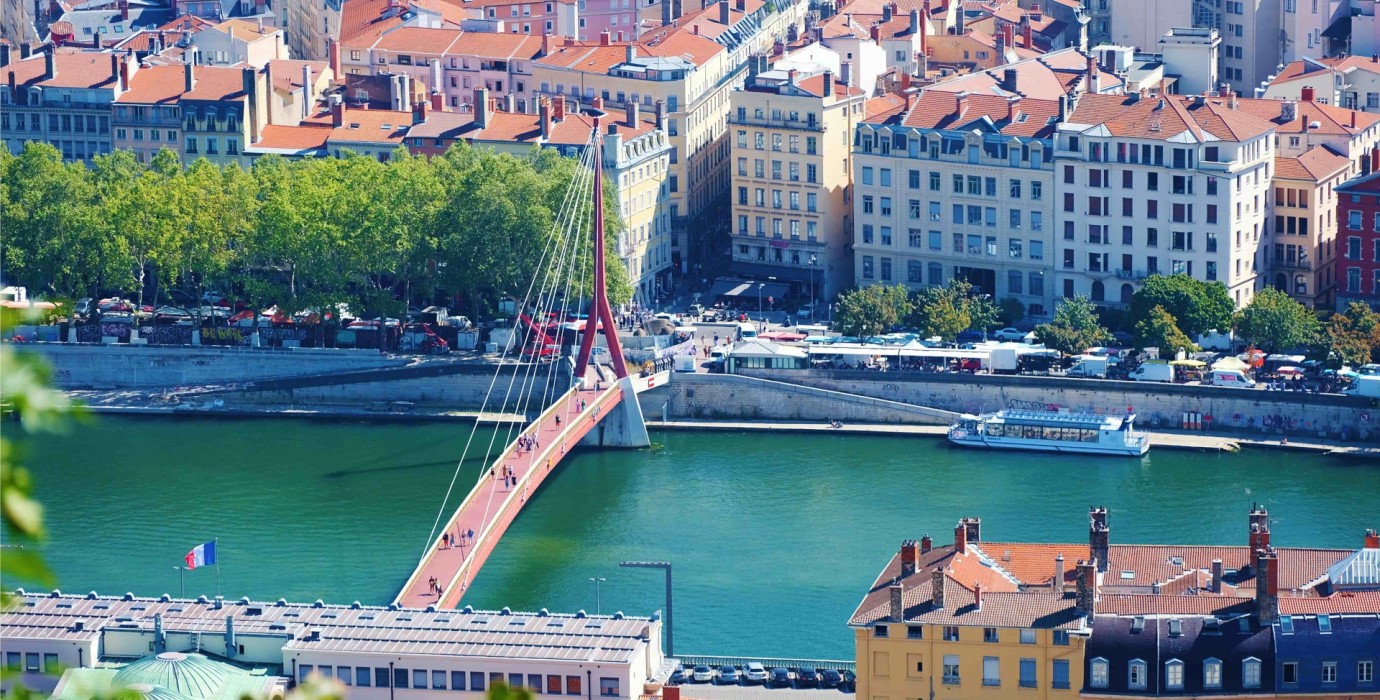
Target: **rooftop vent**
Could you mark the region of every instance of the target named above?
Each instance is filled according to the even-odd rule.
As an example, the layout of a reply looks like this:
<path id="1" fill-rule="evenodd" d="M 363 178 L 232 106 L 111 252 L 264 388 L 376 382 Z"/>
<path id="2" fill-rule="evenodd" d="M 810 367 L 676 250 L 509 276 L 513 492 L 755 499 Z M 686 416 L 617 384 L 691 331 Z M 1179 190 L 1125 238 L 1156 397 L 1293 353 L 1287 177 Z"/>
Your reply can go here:
<path id="1" fill-rule="evenodd" d="M 501 609 L 499 614 L 504 616 L 511 615 L 511 611 L 510 608 L 505 606 Z"/>
<path id="2" fill-rule="evenodd" d="M 324 603 L 322 599 L 318 599 L 312 603 L 312 608 L 324 608 Z"/>
<path id="3" fill-rule="evenodd" d="M 575 615 L 575 619 L 583 619 L 587 617 L 587 613 L 583 610 L 579 610 Z"/>
<path id="4" fill-rule="evenodd" d="M 470 614 L 474 613 L 473 606 L 467 605 L 460 611 L 463 613 Z"/>
<path id="5" fill-rule="evenodd" d="M 351 603 L 350 608 L 353 609 L 358 610 L 362 608 L 362 605 L 360 601 L 357 600 Z"/>
<path id="6" fill-rule="evenodd" d="M 171 601 L 171 596 L 167 593 L 163 593 L 159 598 L 159 602 L 167 603 Z"/>
<path id="7" fill-rule="evenodd" d="M 93 590 L 86 595 L 86 599 L 90 600 L 94 600 L 98 598 L 97 592 Z"/>
<path id="8" fill-rule="evenodd" d="M 285 598 L 279 598 L 275 603 L 275 607 L 284 607 L 288 604 Z"/>
<path id="9" fill-rule="evenodd" d="M 621 620 L 625 618 L 624 612 L 620 611 L 616 611 L 612 617 L 612 619 L 617 620 Z"/>
<path id="10" fill-rule="evenodd" d="M 60 589 L 53 589 L 49 595 L 49 597 L 53 598 L 57 598 L 61 597 L 62 593 L 61 593 Z"/>
<path id="11" fill-rule="evenodd" d="M 209 602 L 209 599 L 204 595 L 199 595 L 195 602 L 199 604 L 205 604 Z"/>
<path id="12" fill-rule="evenodd" d="M 247 595 L 238 600 L 239 605 L 247 605 L 250 603 L 250 599 Z"/>
<path id="13" fill-rule="evenodd" d="M 537 613 L 537 617 L 548 617 L 550 613 L 547 608 L 541 608 Z"/>

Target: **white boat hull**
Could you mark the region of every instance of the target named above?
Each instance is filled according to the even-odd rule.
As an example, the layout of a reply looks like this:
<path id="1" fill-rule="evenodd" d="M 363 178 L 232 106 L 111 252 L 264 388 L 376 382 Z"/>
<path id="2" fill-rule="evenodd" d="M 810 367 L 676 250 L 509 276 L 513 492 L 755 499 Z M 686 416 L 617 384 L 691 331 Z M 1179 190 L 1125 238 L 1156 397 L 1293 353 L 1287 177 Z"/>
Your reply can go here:
<path id="1" fill-rule="evenodd" d="M 1120 446 L 1078 442 L 1033 441 L 1027 440 L 1015 441 L 999 438 L 991 438 L 966 436 L 958 439 L 950 433 L 947 438 L 954 444 L 967 447 L 988 448 L 1079 454 L 1138 457 L 1146 454 L 1149 448 L 1148 441 L 1143 442 L 1138 446 Z"/>

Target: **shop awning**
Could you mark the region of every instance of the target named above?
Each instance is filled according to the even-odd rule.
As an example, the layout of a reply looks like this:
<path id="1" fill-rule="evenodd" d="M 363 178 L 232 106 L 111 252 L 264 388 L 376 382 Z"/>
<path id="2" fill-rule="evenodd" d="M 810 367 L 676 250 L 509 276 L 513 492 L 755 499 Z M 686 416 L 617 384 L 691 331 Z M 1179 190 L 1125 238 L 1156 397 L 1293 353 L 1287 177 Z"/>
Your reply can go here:
<path id="1" fill-rule="evenodd" d="M 787 285 L 773 282 L 762 282 L 724 278 L 718 278 L 711 288 L 710 296 L 714 298 L 723 297 L 740 298 L 755 300 L 759 294 L 758 285 L 762 285 L 760 293 L 764 305 L 769 297 L 779 301 L 784 298 L 788 291 Z"/>

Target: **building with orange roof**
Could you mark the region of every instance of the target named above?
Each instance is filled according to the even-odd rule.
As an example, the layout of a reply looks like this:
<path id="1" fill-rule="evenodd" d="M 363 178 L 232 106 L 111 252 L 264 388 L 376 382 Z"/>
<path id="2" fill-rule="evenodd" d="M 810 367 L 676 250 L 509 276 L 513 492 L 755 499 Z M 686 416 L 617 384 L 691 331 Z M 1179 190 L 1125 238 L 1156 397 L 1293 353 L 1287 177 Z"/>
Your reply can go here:
<path id="1" fill-rule="evenodd" d="M 729 129 L 733 132 L 730 155 L 732 165 L 732 272 L 747 279 L 769 279 L 790 284 L 793 292 L 811 299 L 829 299 L 852 286 L 851 239 L 852 228 L 846 194 L 851 188 L 851 146 L 828 134 L 849 133 L 863 116 L 864 90 L 843 83 L 834 71 L 820 66 L 767 69 L 766 56 L 755 57 L 745 86 L 730 95 Z"/>
<path id="2" fill-rule="evenodd" d="M 324 99 L 326 91 L 334 86 L 334 75 L 325 61 L 307 61 L 281 59 L 270 61 L 267 66 L 269 111 L 268 123 L 282 125 L 295 124 L 310 116 L 318 102 Z"/>
<path id="3" fill-rule="evenodd" d="M 113 138 L 117 148 L 130 148 L 141 162 L 146 162 L 161 148 L 168 148 L 186 162 L 204 157 L 216 164 L 237 163 L 248 167 L 251 158 L 243 151 L 246 146 L 258 140 L 261 129 L 269 123 L 268 74 L 250 67 L 236 68 L 183 64 L 152 66 L 140 70 L 130 82 L 130 88 L 114 104 Z"/>
<path id="4" fill-rule="evenodd" d="M 191 42 L 196 54 L 198 63 L 214 66 L 238 66 L 242 64 L 261 69 L 270 61 L 289 58 L 284 31 L 265 23 L 261 17 L 256 20 L 230 19 L 191 35 Z"/>
<path id="5" fill-rule="evenodd" d="M 1257 90 L 1255 94 L 1266 99 L 1287 100 L 1300 100 L 1305 88 L 1311 88 L 1315 102 L 1380 114 L 1380 58 L 1372 55 L 1356 55 L 1337 58 L 1304 58 L 1287 64 L 1262 91 Z"/>
<path id="6" fill-rule="evenodd" d="M 1055 252 L 1054 134 L 1075 90 L 1119 92 L 1122 83 L 1078 49 L 1066 49 L 989 70 L 958 76 L 916 92 L 901 81 L 903 109 L 881 102 L 858 127 L 854 155 L 854 267 L 857 284 L 904 284 L 913 290 L 963 278 L 989 295 L 1020 300 L 1036 319 L 1052 313 L 1056 288 L 1050 280 Z"/>
<path id="7" fill-rule="evenodd" d="M 514 111 L 527 112 L 535 109 L 534 61 L 545 53 L 552 38 L 492 31 L 466 31 L 456 28 L 435 28 L 399 26 L 387 30 L 377 36 L 367 35 L 344 40 L 339 48 L 342 75 L 405 75 L 429 92 L 439 93 L 447 107 L 454 110 L 469 106 L 475 89 L 484 88 L 499 96 L 512 96 Z"/>
<path id="8" fill-rule="evenodd" d="M 1306 677 L 1327 678 L 1318 666 L 1344 658 L 1355 673 L 1332 675 L 1335 688 L 1366 692 L 1373 681 L 1376 619 L 1380 611 L 1380 536 L 1367 529 L 1356 550 L 1277 547 L 1271 544 L 1271 520 L 1264 507 L 1252 506 L 1239 545 L 1123 545 L 1114 543 L 1107 508 L 1090 508 L 1086 543 L 1022 543 L 986 541 L 978 518 L 963 518 L 955 528 L 953 545 L 936 545 L 930 536 L 904 541 L 863 597 L 849 622 L 855 636 L 858 691 L 872 697 L 926 697 L 932 689 L 946 697 L 1085 697 L 1249 695 L 1326 697 L 1326 682 L 1310 684 Z M 1314 652 L 1330 640 L 1340 641 L 1321 655 Z M 1354 658 L 1337 656 L 1349 647 Z"/>
<path id="9" fill-rule="evenodd" d="M 86 160 L 112 150 L 111 131 L 111 103 L 127 89 L 129 77 L 137 73 L 139 66 L 124 55 L 62 48 L 54 48 L 27 56 L 13 57 L 11 45 L 0 46 L 0 108 L 0 132 L 10 152 L 19 152 L 28 141 L 49 142 L 68 160 Z"/>

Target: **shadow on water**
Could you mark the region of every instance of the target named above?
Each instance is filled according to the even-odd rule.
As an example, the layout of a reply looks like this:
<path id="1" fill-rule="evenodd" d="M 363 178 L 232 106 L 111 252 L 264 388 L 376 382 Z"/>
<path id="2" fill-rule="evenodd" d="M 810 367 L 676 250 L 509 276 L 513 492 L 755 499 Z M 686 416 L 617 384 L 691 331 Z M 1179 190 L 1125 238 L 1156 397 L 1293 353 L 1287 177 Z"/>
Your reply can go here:
<path id="1" fill-rule="evenodd" d="M 456 460 L 435 460 L 391 465 L 362 465 L 353 468 L 343 469 L 325 473 L 323 477 L 329 479 L 341 479 L 349 477 L 361 477 L 374 474 L 402 472 L 437 467 L 452 467 L 456 466 Z M 487 464 L 498 455 L 487 455 L 467 457 L 460 463 L 462 468 L 466 465 L 474 463 L 482 466 Z"/>

